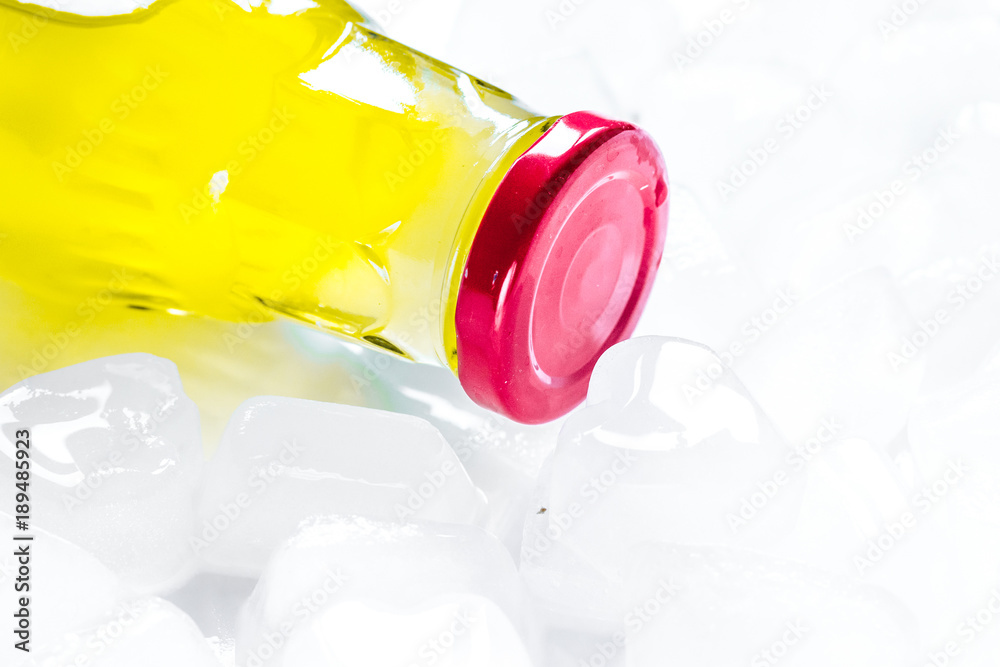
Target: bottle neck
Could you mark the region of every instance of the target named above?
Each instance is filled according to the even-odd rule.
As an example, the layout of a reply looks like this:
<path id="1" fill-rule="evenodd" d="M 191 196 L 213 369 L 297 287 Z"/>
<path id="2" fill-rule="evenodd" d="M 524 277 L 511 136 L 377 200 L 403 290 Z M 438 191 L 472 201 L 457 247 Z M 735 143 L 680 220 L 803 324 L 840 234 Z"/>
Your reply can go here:
<path id="1" fill-rule="evenodd" d="M 441 361 L 457 373 L 457 339 L 455 323 L 455 316 L 458 292 L 475 235 L 491 201 L 513 164 L 541 138 L 558 117 L 539 117 L 519 122 L 508 131 L 498 135 L 492 150 L 484 159 L 488 165 L 468 203 L 455 236 L 441 291 L 442 314 L 441 325 L 441 345 L 437 353 Z"/>

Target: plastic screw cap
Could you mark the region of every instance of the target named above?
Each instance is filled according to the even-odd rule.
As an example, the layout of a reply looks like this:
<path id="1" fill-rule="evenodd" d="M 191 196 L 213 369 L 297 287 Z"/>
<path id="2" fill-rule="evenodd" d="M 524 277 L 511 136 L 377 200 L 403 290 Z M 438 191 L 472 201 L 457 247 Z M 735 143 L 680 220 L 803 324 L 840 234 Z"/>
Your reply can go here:
<path id="1" fill-rule="evenodd" d="M 668 213 L 668 184 L 664 159 L 651 137 L 633 124 L 610 120 L 582 111 L 560 118 L 531 148 L 516 160 L 492 198 L 473 241 L 458 292 L 456 314 L 458 376 L 467 393 L 481 405 L 523 423 L 542 423 L 566 414 L 586 397 L 590 376 L 602 352 L 631 335 L 646 302 L 662 256 Z"/>

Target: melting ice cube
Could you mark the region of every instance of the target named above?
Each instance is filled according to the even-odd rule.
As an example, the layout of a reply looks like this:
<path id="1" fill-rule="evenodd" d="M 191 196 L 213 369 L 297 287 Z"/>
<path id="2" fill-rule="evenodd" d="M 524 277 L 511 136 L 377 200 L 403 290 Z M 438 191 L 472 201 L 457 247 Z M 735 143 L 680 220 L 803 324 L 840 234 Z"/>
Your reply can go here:
<path id="1" fill-rule="evenodd" d="M 890 275 L 884 270 L 868 270 L 855 275 L 815 295 L 796 303 L 786 314 L 774 321 L 765 320 L 753 345 L 735 360 L 735 370 L 781 431 L 790 441 L 799 442 L 809 438 L 823 419 L 833 417 L 841 423 L 839 437 L 861 437 L 875 445 L 884 446 L 902 430 L 923 376 L 923 358 L 907 356 L 907 341 L 919 331 Z"/>
<path id="2" fill-rule="evenodd" d="M 203 462 L 197 406 L 185 395 L 173 363 L 147 354 L 128 354 L 94 360 L 26 379 L 0 395 L 0 451 L 7 460 L 0 467 L 0 484 L 13 489 L 19 432 L 30 433 L 32 523 L 85 548 L 135 588 L 151 590 L 164 588 L 186 572 L 191 560 L 185 543 L 193 522 L 193 498 Z"/>
<path id="3" fill-rule="evenodd" d="M 524 641 L 530 626 L 515 567 L 503 545 L 479 528 L 457 525 L 384 523 L 361 518 L 316 518 L 280 548 L 267 567 L 245 611 L 237 646 L 237 665 L 317 665 L 426 664 L 521 667 L 530 664 Z"/>
<path id="4" fill-rule="evenodd" d="M 300 349 L 312 359 L 326 362 L 348 374 L 352 385 L 359 390 L 358 400 L 368 406 L 424 418 L 441 431 L 476 486 L 487 495 L 488 503 L 481 525 L 501 540 L 513 554 L 519 553 L 525 515 L 531 504 L 530 500 L 538 474 L 544 461 L 554 448 L 557 434 L 563 420 L 536 426 L 518 424 L 476 405 L 468 396 L 450 370 L 423 364 L 415 364 L 383 353 L 344 343 L 324 333 L 290 325 L 286 331 Z M 430 318 L 438 311 L 424 308 L 419 318 Z"/>
<path id="5" fill-rule="evenodd" d="M 949 640 L 959 643 L 965 660 L 976 650 L 984 657 L 1000 653 L 1000 638 L 992 624 L 1000 607 L 1000 426 L 1000 368 L 985 369 L 953 390 L 925 396 L 911 415 L 908 432 L 917 465 L 919 484 L 912 496 L 910 510 L 917 524 L 873 567 L 870 575 L 884 580 L 910 601 L 926 629 L 927 641 L 935 649 Z M 919 586 L 907 586 L 923 574 L 926 580 Z"/>
<path id="6" fill-rule="evenodd" d="M 827 454 L 827 463 L 849 468 L 824 493 L 852 506 L 845 520 L 849 538 L 864 534 L 862 528 L 904 506 L 889 458 L 879 449 L 843 445 L 837 420 L 829 420 L 804 444 L 790 448 L 722 359 L 703 346 L 678 339 L 648 338 L 627 341 L 606 352 L 595 369 L 586 407 L 565 424 L 556 451 L 539 480 L 536 511 L 527 517 L 520 572 L 543 615 L 550 664 L 629 664 L 763 664 L 796 656 L 791 664 L 845 664 L 844 646 L 852 646 L 852 664 L 904 665 L 914 647 L 915 625 L 895 598 L 856 582 L 857 576 L 831 576 L 775 558 L 774 554 L 802 552 L 803 501 L 812 470 L 803 457 Z M 885 497 L 867 497 L 873 488 Z"/>
<path id="7" fill-rule="evenodd" d="M 257 397 L 246 402 L 234 413 L 208 471 L 200 503 L 200 521 L 191 546 L 212 565 L 230 573 L 258 574 L 275 548 L 293 534 L 300 521 L 324 514 L 353 515 L 393 521 L 423 520 L 470 524 L 484 511 L 484 502 L 454 452 L 436 429 L 419 418 L 364 408 L 279 397 Z"/>
<path id="8" fill-rule="evenodd" d="M 60 645 L 32 655 L 31 665 L 42 667 L 62 667 L 66 665 L 89 665 L 95 667 L 133 667 L 137 665 L 152 667 L 221 667 L 210 646 L 191 619 L 176 607 L 160 598 L 146 598 L 121 603 L 99 623 L 69 637 Z"/>
<path id="9" fill-rule="evenodd" d="M 598 618 L 617 618 L 618 612 L 610 602 L 622 578 L 621 566 L 630 549 L 650 541 L 768 548 L 793 532 L 803 482 L 785 463 L 791 451 L 756 403 L 718 357 L 704 346 L 676 339 L 650 337 L 624 342 L 605 353 L 594 371 L 586 408 L 569 420 L 560 435 L 559 446 L 540 478 L 534 510 L 526 521 L 520 568 L 533 593 L 554 607 L 571 614 L 586 613 Z M 709 383 L 698 382 L 705 373 L 715 378 Z"/>
<path id="10" fill-rule="evenodd" d="M 841 667 L 846 664 L 869 667 L 898 667 L 915 664 L 917 624 L 898 601 L 879 589 L 740 550 L 684 547 L 662 544 L 643 547 L 631 554 L 623 587 L 623 634 L 607 640 L 626 654 L 629 666 L 648 667 L 670 664 L 710 667 L 721 665 L 781 665 L 809 667 Z"/>

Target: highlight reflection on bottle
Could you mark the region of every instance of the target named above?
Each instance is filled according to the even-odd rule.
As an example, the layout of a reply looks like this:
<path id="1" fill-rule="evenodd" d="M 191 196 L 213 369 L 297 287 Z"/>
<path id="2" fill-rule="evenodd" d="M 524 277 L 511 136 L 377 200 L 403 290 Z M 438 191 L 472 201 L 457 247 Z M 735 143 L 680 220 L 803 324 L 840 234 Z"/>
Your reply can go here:
<path id="1" fill-rule="evenodd" d="M 5 208 L 0 214 L 0 276 L 47 296 L 77 302 L 119 277 L 113 300 L 124 306 L 234 320 L 282 315 L 414 360 L 449 365 L 475 400 L 523 422 L 547 421 L 582 400 L 591 369 L 602 350 L 628 336 L 644 303 L 662 251 L 668 198 L 664 163 L 650 137 L 631 125 L 580 112 L 563 117 L 541 117 L 493 86 L 384 37 L 364 16 L 344 2 L 238 3 L 232 0 L 173 0 L 118 16 L 84 17 L 8 0 L 0 0 L 0 32 L 28 35 L 0 53 L 0 172 Z"/>

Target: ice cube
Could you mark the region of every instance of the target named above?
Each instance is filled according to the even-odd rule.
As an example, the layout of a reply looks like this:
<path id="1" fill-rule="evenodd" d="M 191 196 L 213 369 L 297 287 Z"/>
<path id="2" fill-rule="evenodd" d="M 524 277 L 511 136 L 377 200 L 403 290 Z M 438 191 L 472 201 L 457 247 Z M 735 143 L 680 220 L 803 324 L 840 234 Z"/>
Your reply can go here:
<path id="1" fill-rule="evenodd" d="M 622 633 L 594 645 L 594 653 L 609 646 L 625 653 L 628 665 L 638 667 L 671 664 L 711 667 L 724 664 L 841 667 L 845 665 L 884 667 L 911 665 L 917 657 L 917 625 L 902 605 L 882 590 L 741 550 L 700 548 L 664 544 L 641 547 L 631 555 L 623 591 Z M 585 665 L 591 656 L 579 656 Z"/>
<path id="2" fill-rule="evenodd" d="M 478 406 L 471 401 L 451 372 L 398 361 L 380 377 L 381 395 L 377 403 L 388 409 L 420 416 L 435 425 L 445 436 L 476 486 L 486 494 L 488 506 L 481 525 L 501 540 L 515 557 L 520 551 L 524 517 L 530 506 L 535 483 L 544 461 L 554 449 L 558 432 L 564 420 L 560 419 L 548 424 L 535 426 L 519 424 Z"/>
<path id="3" fill-rule="evenodd" d="M 773 189 L 765 186 L 780 179 L 774 174 L 776 163 L 790 162 L 784 135 L 776 127 L 788 113 L 793 112 L 809 95 L 809 84 L 790 80 L 786 73 L 744 62 L 722 66 L 707 59 L 698 61 L 696 67 L 678 67 L 673 61 L 674 51 L 666 55 L 664 66 L 650 75 L 650 81 L 635 90 L 642 126 L 655 137 L 667 159 L 673 186 L 689 188 L 712 219 L 727 222 L 749 215 L 744 206 L 748 198 L 755 200 L 772 196 Z M 769 231 L 771 219 L 752 217 L 754 224 L 719 226 L 727 231 L 722 240 L 729 249 L 739 252 L 757 234 Z M 777 154 L 767 154 L 767 162 L 761 169 L 750 156 L 773 142 L 782 147 Z M 793 176 L 797 185 L 812 175 L 801 168 L 801 162 L 793 162 L 800 173 Z"/>
<path id="4" fill-rule="evenodd" d="M 885 453 L 864 443 L 844 445 L 837 419 L 820 420 L 810 437 L 789 447 L 723 360 L 701 345 L 675 339 L 647 338 L 629 341 L 608 350 L 595 369 L 586 407 L 566 423 L 557 449 L 539 482 L 537 509 L 527 520 L 520 572 L 544 614 L 549 665 L 578 665 L 624 655 L 629 665 L 660 664 L 666 655 L 678 662 L 709 665 L 765 659 L 763 650 L 783 651 L 782 638 L 798 620 L 823 627 L 811 632 L 811 647 L 799 651 L 813 661 L 838 654 L 837 637 L 857 645 L 859 664 L 906 664 L 905 651 L 915 644 L 915 628 L 896 600 L 883 600 L 877 592 L 860 593 L 850 555 L 865 531 L 906 504 L 894 466 Z M 840 472 L 837 500 L 852 506 L 836 536 L 845 574 L 832 583 L 815 572 L 752 551 L 803 556 L 803 498 L 818 458 L 824 454 Z M 671 608 L 659 598 L 675 598 L 671 576 L 689 577 L 690 594 Z M 711 642 L 700 628 L 715 627 Z"/>
<path id="5" fill-rule="evenodd" d="M 13 517 L 0 512 L 0 521 L 5 547 L 0 558 L 0 586 L 5 593 L 0 600 L 0 614 L 6 619 L 14 619 L 20 608 L 20 598 L 27 597 L 31 625 L 30 646 L 33 652 L 57 645 L 70 633 L 98 622 L 125 593 L 119 579 L 95 558 L 78 547 L 42 529 L 34 528 L 27 531 L 16 530 Z M 30 655 L 14 648 L 13 644 L 24 638 L 19 638 L 5 642 L 0 648 L 1 664 L 13 666 L 21 665 Z M 19 550 L 28 552 L 30 572 L 26 575 L 19 571 Z M 26 536 L 31 536 L 31 540 L 18 539 Z"/>
<path id="6" fill-rule="evenodd" d="M 927 370 L 924 392 L 936 392 L 958 387 L 973 376 L 987 361 L 1000 335 L 1000 321 L 996 316 L 1000 303 L 1000 241 L 986 246 L 984 235 L 969 229 L 970 235 L 980 236 L 982 245 L 968 245 L 970 252 L 943 254 L 932 265 L 912 272 L 907 278 L 912 292 L 925 292 L 920 307 L 919 327 L 910 337 L 910 354 L 926 360 Z"/>
<path id="7" fill-rule="evenodd" d="M 427 604 L 403 612 L 383 610 L 380 605 L 359 601 L 348 601 L 326 609 L 307 621 L 289 639 L 281 660 L 275 660 L 272 664 L 317 667 L 334 664 L 350 667 L 366 667 L 370 665 L 408 665 L 431 664 L 447 667 L 531 667 L 530 659 L 514 627 L 503 611 L 489 599 L 467 594 L 442 596 Z"/>
<path id="8" fill-rule="evenodd" d="M 992 69 L 1000 59 L 1000 27 L 977 16 L 964 16 L 935 22 L 911 21 L 902 29 L 888 32 L 884 39 L 847 52 L 831 78 L 830 86 L 841 92 L 841 103 L 846 116 L 856 119 L 864 117 L 866 122 L 854 122 L 864 140 L 891 146 L 902 159 L 900 165 L 908 158 L 912 149 L 908 144 L 935 123 L 953 118 L 954 111 L 969 103 L 995 99 L 1000 92 L 1000 84 L 992 79 L 985 79 L 980 75 Z M 879 20 L 890 28 L 897 27 L 889 24 L 891 11 L 880 10 Z M 922 82 L 935 80 L 939 84 L 930 91 Z M 939 225 L 941 229 L 962 226 L 962 221 L 952 225 Z M 951 7 L 946 6 L 929 11 L 948 11 Z M 955 71 L 962 71 L 964 76 L 954 76 Z M 872 114 L 871 109 L 879 109 L 882 113 Z M 980 175 L 968 174 L 975 179 Z"/>
<path id="9" fill-rule="evenodd" d="M 921 121 L 921 126 L 907 130 L 904 144 L 894 147 L 891 164 L 877 177 L 858 187 L 854 193 L 816 215 L 801 215 L 796 231 L 784 235 L 779 251 L 785 258 L 772 261 L 773 271 L 804 293 L 812 293 L 838 279 L 865 269 L 884 267 L 893 275 L 917 323 L 928 322 L 928 328 L 935 329 L 935 314 L 944 310 L 945 325 L 941 331 L 932 331 L 933 345 L 923 345 L 919 351 L 928 358 L 928 379 L 952 381 L 954 375 L 969 376 L 996 338 L 995 321 L 988 318 L 996 309 L 997 291 L 989 286 L 996 282 L 988 279 L 985 290 L 973 280 L 979 270 L 991 275 L 987 262 L 1000 250 L 1000 236 L 989 214 L 1000 202 L 1000 194 L 988 185 L 994 174 L 979 167 L 1000 149 L 1000 104 L 984 102 L 963 107 L 958 112 Z M 954 219 L 956 224 L 942 225 L 944 219 Z"/>
<path id="10" fill-rule="evenodd" d="M 559 419 L 549 424 L 534 426 L 519 424 L 478 406 L 468 397 L 451 370 L 411 362 L 342 342 L 333 337 L 301 327 L 289 327 L 288 332 L 302 353 L 317 361 L 334 365 L 349 377 L 351 385 L 358 389 L 357 401 L 365 406 L 422 417 L 439 429 L 453 449 L 474 483 L 487 496 L 488 504 L 481 525 L 501 540 L 515 557 L 520 551 L 524 517 L 530 506 L 535 483 L 543 462 L 555 447 L 556 435 L 565 419 Z M 428 318 L 437 310 L 427 309 Z"/>
<path id="11" fill-rule="evenodd" d="M 244 612 L 237 648 L 237 665 L 320 665 L 423 664 L 521 666 L 531 664 L 524 643 L 531 626 L 514 564 L 501 544 L 478 527 L 427 523 L 415 524 L 385 523 L 358 518 L 321 517 L 306 523 L 302 530 L 280 548 L 268 565 Z"/>
<path id="12" fill-rule="evenodd" d="M 793 533 L 804 481 L 785 463 L 790 450 L 762 411 L 719 357 L 701 345 L 677 339 L 651 337 L 629 340 L 604 353 L 594 372 L 585 409 L 571 418 L 561 432 L 558 447 L 539 480 L 535 508 L 528 516 L 521 556 L 521 572 L 533 594 L 553 609 L 605 619 L 618 616 L 610 602 L 622 580 L 621 567 L 630 549 L 649 541 L 770 548 Z"/>
<path id="13" fill-rule="evenodd" d="M 913 588 L 914 605 L 927 626 L 929 639 L 939 642 L 953 639 L 964 645 L 964 637 L 955 637 L 956 627 L 975 628 L 976 611 L 992 606 L 996 611 L 1000 595 L 1000 448 L 1000 368 L 986 368 L 957 388 L 924 397 L 914 410 L 908 427 L 909 439 L 916 460 L 920 484 L 912 499 L 913 510 L 927 534 L 923 552 L 909 552 L 904 543 L 884 556 L 884 561 L 874 575 L 888 577 L 899 571 L 909 572 L 911 580 L 932 568 L 943 573 L 929 592 L 927 585 Z M 995 656 L 1000 649 L 1000 639 L 995 630 L 989 633 L 975 632 L 977 645 L 990 645 Z"/>
<path id="14" fill-rule="evenodd" d="M 910 459 L 901 457 L 895 463 L 882 448 L 855 437 L 827 444 L 811 458 L 806 468 L 808 482 L 806 495 L 793 540 L 780 552 L 789 558 L 821 567 L 830 572 L 881 587 L 893 594 L 915 614 L 926 650 L 933 650 L 936 639 L 949 635 L 959 620 L 946 614 L 952 594 L 954 565 L 948 556 L 947 531 L 942 519 L 920 495 L 924 484 L 912 476 L 913 469 L 899 464 Z"/>
<path id="15" fill-rule="evenodd" d="M 795 443 L 809 439 L 823 419 L 834 418 L 841 424 L 840 437 L 859 437 L 877 446 L 887 445 L 904 427 L 912 403 L 917 394 L 923 374 L 923 359 L 908 357 L 906 343 L 919 331 L 889 274 L 876 268 L 857 274 L 807 299 L 804 294 L 782 313 L 768 307 L 749 323 L 753 336 L 747 340 L 746 352 L 735 359 L 734 369 L 786 438 Z"/>
<path id="16" fill-rule="evenodd" d="M 121 603 L 98 624 L 73 634 L 58 646 L 46 649 L 32 656 L 29 665 L 41 667 L 62 667 L 66 665 L 87 665 L 95 667 L 133 667 L 137 665 L 152 667 L 221 667 L 212 650 L 192 620 L 173 605 L 160 598 L 146 598 Z"/>
<path id="17" fill-rule="evenodd" d="M 1000 304 L 1000 234 L 992 214 L 1000 204 L 1000 193 L 990 185 L 996 178 L 994 170 L 980 167 L 992 164 L 992 157 L 1000 148 L 1000 103 L 981 102 L 961 108 L 920 133 L 918 141 L 907 151 L 909 176 L 905 202 L 893 205 L 892 212 L 864 237 L 868 251 L 893 268 L 919 326 L 911 335 L 912 353 L 926 359 L 925 391 L 936 391 L 961 384 L 983 365 L 1000 335 L 1000 320 L 995 316 Z M 919 210 L 900 210 L 914 202 Z M 941 224 L 942 220 L 954 220 L 956 224 Z"/>
<path id="18" fill-rule="evenodd" d="M 192 560 L 186 542 L 194 519 L 193 496 L 203 464 L 197 407 L 185 396 L 174 364 L 148 354 L 128 354 L 94 360 L 26 379 L 0 395 L 0 449 L 8 460 L 0 466 L 0 484 L 13 489 L 15 473 L 14 460 L 22 431 L 30 432 L 32 523 L 85 548 L 134 588 L 147 591 L 168 587 L 186 574 Z"/>
<path id="19" fill-rule="evenodd" d="M 484 503 L 455 453 L 437 430 L 419 418 L 371 409 L 280 397 L 258 397 L 245 402 L 234 414 L 218 450 L 209 465 L 200 501 L 200 522 L 191 545 L 206 561 L 225 572 L 255 575 L 261 571 L 271 553 L 294 532 L 300 522 L 314 516 L 332 513 L 398 521 L 413 519 L 470 524 L 484 511 Z"/>
<path id="20" fill-rule="evenodd" d="M 861 439 L 848 438 L 824 443 L 817 447 L 797 453 L 794 464 L 807 479 L 805 496 L 793 540 L 786 544 L 787 549 L 782 555 L 846 576 L 861 576 L 855 560 L 869 540 L 877 540 L 885 529 L 909 509 L 910 482 L 882 450 Z"/>
<path id="21" fill-rule="evenodd" d="M 1000 434 L 1000 421 L 995 408 L 1000 402 L 1000 376 L 985 373 L 962 391 L 923 399 L 915 407 L 906 433 L 892 443 L 895 457 L 858 437 L 830 442 L 809 453 L 809 460 L 801 464 L 809 482 L 793 538 L 777 549 L 784 556 L 883 588 L 903 603 L 914 614 L 921 630 L 919 648 L 928 655 L 935 655 L 952 643 L 963 656 L 972 655 L 967 641 L 975 634 L 975 650 L 988 646 L 1000 648 L 991 634 L 970 633 L 979 622 L 976 612 L 997 605 L 1000 553 L 1000 458 L 995 455 L 995 443 Z"/>

